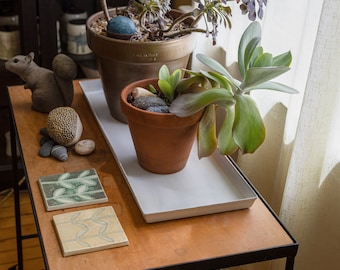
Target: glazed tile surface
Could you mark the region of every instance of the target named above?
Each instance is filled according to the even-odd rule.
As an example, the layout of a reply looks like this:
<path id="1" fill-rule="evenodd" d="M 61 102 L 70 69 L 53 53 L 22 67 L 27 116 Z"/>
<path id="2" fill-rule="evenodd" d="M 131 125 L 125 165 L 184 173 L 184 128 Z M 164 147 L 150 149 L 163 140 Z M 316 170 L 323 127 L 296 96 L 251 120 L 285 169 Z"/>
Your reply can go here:
<path id="1" fill-rule="evenodd" d="M 41 189 L 46 209 L 48 211 L 79 206 L 92 204 L 106 202 L 108 201 L 108 199 L 95 169 L 91 169 L 52 175 L 40 177 L 38 181 Z"/>
<path id="2" fill-rule="evenodd" d="M 53 216 L 53 220 L 61 247 L 63 256 L 67 256 L 84 253 L 128 245 L 128 239 L 118 219 L 112 206 L 108 206 L 104 207 L 85 210 L 67 213 Z"/>

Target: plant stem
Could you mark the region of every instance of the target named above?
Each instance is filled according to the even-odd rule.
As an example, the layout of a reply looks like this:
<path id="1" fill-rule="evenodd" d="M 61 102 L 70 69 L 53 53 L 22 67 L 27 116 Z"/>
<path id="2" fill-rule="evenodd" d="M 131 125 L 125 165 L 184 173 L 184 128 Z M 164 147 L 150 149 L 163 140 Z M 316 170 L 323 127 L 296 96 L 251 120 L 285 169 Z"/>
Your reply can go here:
<path id="1" fill-rule="evenodd" d="M 103 12 L 104 12 L 105 17 L 108 23 L 110 20 L 110 18 L 106 2 L 106 0 L 100 0 L 100 4 Z"/>

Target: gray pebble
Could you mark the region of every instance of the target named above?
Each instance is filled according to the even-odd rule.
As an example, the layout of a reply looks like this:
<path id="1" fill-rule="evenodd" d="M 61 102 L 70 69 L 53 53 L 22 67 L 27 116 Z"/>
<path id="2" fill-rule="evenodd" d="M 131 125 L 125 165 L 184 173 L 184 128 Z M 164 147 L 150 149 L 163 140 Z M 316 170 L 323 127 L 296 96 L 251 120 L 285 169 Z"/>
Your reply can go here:
<path id="1" fill-rule="evenodd" d="M 169 113 L 169 106 L 153 106 L 149 107 L 145 110 L 148 111 L 152 112 L 165 113 Z"/>
<path id="2" fill-rule="evenodd" d="M 146 109 L 149 107 L 161 106 L 165 106 L 167 105 L 165 101 L 160 98 L 156 96 L 139 96 L 131 104 L 141 109 L 147 110 Z"/>
<path id="3" fill-rule="evenodd" d="M 41 145 L 40 149 L 39 150 L 39 155 L 43 157 L 49 157 L 51 155 L 51 151 L 53 147 L 55 144 L 56 143 L 52 140 L 49 140 L 47 141 Z"/>
<path id="4" fill-rule="evenodd" d="M 59 145 L 55 145 L 55 147 L 54 145 L 51 151 L 51 155 L 57 159 L 61 161 L 66 161 L 68 158 L 67 148 L 63 146 Z"/>
<path id="5" fill-rule="evenodd" d="M 45 136 L 41 137 L 41 138 L 39 142 L 41 146 L 47 142 L 50 141 L 54 141 L 48 136 Z"/>
<path id="6" fill-rule="evenodd" d="M 39 132 L 40 134 L 44 136 L 48 136 L 47 128 L 45 127 L 43 128 L 41 128 Z"/>

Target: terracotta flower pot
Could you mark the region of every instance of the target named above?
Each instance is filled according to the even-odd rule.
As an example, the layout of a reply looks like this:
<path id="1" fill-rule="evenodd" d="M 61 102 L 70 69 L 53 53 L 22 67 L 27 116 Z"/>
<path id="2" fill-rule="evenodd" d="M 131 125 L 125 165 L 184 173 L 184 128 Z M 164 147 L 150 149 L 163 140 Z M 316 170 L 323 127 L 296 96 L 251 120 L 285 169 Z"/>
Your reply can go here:
<path id="1" fill-rule="evenodd" d="M 150 84 L 156 85 L 157 79 L 146 79 L 131 83 L 122 90 L 121 95 L 121 108 L 127 119 L 127 120 L 139 163 L 143 168 L 153 173 L 166 174 L 178 172 L 184 168 L 187 162 L 194 141 L 196 137 L 198 123 L 202 115 L 201 111 L 189 117 L 181 118 L 169 113 L 161 113 L 149 112 L 138 108 L 127 102 L 127 97 L 136 86 L 146 87 Z"/>
<path id="2" fill-rule="evenodd" d="M 87 39 L 88 45 L 96 57 L 98 65 L 98 69 L 102 82 L 106 100 L 112 116 L 116 119 L 122 122 L 126 122 L 125 116 L 121 112 L 119 101 L 120 92 L 128 83 L 147 78 L 154 78 L 158 76 L 159 68 L 166 63 L 170 70 L 186 67 L 191 53 L 196 45 L 195 33 L 171 40 L 165 41 L 141 42 L 117 39 L 98 34 L 91 30 L 91 26 L 97 19 L 105 17 L 103 12 L 98 12 L 89 17 L 87 21 Z M 109 12 L 112 17 L 114 11 L 112 8 Z M 172 11 L 179 15 L 179 11 Z"/>

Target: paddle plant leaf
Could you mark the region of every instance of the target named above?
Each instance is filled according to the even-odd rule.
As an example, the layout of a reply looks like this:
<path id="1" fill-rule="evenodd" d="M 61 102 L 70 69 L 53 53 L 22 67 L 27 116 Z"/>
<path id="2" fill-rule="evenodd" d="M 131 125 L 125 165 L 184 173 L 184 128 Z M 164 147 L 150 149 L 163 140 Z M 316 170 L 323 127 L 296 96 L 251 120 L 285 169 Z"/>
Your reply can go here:
<path id="1" fill-rule="evenodd" d="M 216 118 L 215 107 L 214 105 L 210 105 L 206 107 L 206 108 L 199 123 L 197 136 L 198 144 L 198 154 L 199 160 L 200 158 L 210 156 L 215 151 L 217 147 L 216 128 Z"/>
<path id="2" fill-rule="evenodd" d="M 260 55 L 259 55 L 257 59 L 254 61 L 253 66 L 254 67 L 268 67 L 272 66 L 273 61 L 273 57 L 272 54 L 268 53 L 264 53 Z"/>
<path id="3" fill-rule="evenodd" d="M 243 92 L 247 92 L 249 87 L 255 87 L 255 86 L 268 81 L 279 76 L 280 75 L 288 71 L 290 68 L 285 66 L 281 66 L 279 67 L 255 67 L 251 68 L 246 71 L 245 80 L 241 83 L 240 87 L 240 89 L 241 87 Z"/>
<path id="4" fill-rule="evenodd" d="M 250 63 L 253 58 L 254 51 L 255 52 L 257 53 L 258 51 L 256 50 L 261 40 L 261 38 L 259 37 L 253 37 L 255 38 L 251 39 L 245 49 L 244 62 L 244 66 L 246 70 L 248 68 Z"/>
<path id="5" fill-rule="evenodd" d="M 242 79 L 246 77 L 245 76 L 247 68 L 246 62 L 250 63 L 249 62 L 249 59 L 246 59 L 246 52 L 249 42 L 255 38 L 259 38 L 260 40 L 257 42 L 260 43 L 262 33 L 261 27 L 259 23 L 257 22 L 252 22 L 246 29 L 241 37 L 238 49 L 238 63 L 240 75 Z"/>
<path id="6" fill-rule="evenodd" d="M 292 55 L 290 51 L 283 53 L 274 57 L 273 58 L 273 65 L 276 66 L 290 66 L 290 65 L 292 61 Z"/>
<path id="7" fill-rule="evenodd" d="M 268 82 L 264 82 L 264 83 L 247 88 L 248 91 L 257 90 L 270 90 L 282 92 L 290 94 L 295 94 L 299 93 L 298 90 L 295 89 L 291 87 L 277 82 L 270 81 Z"/>
<path id="8" fill-rule="evenodd" d="M 206 66 L 223 75 L 227 78 L 234 88 L 238 88 L 239 83 L 236 82 L 238 81 L 234 79 L 232 75 L 228 72 L 226 68 L 224 67 L 218 62 L 212 58 L 206 55 L 202 54 L 197 54 L 196 56 L 199 61 L 206 65 Z"/>
<path id="9" fill-rule="evenodd" d="M 229 155 L 233 153 L 238 149 L 238 145 L 235 142 L 232 135 L 233 123 L 234 123 L 235 113 L 234 106 L 228 106 L 226 107 L 225 108 L 226 114 L 218 134 L 218 147 L 220 154 L 227 155 Z"/>
<path id="10" fill-rule="evenodd" d="M 235 106 L 235 119 L 233 129 L 233 137 L 236 143 L 239 147 L 243 153 L 253 153 L 263 142 L 265 138 L 265 127 L 263 121 L 256 104 L 254 100 L 248 95 L 236 95 L 235 98 L 236 101 Z"/>
<path id="11" fill-rule="evenodd" d="M 180 117 L 185 117 L 190 115 L 203 109 L 209 105 L 215 103 L 223 104 L 225 106 L 234 104 L 233 96 L 230 92 L 225 89 L 221 88 L 211 88 L 211 89 L 199 93 L 185 94 L 178 97 L 172 102 L 170 106 L 169 111 Z"/>

